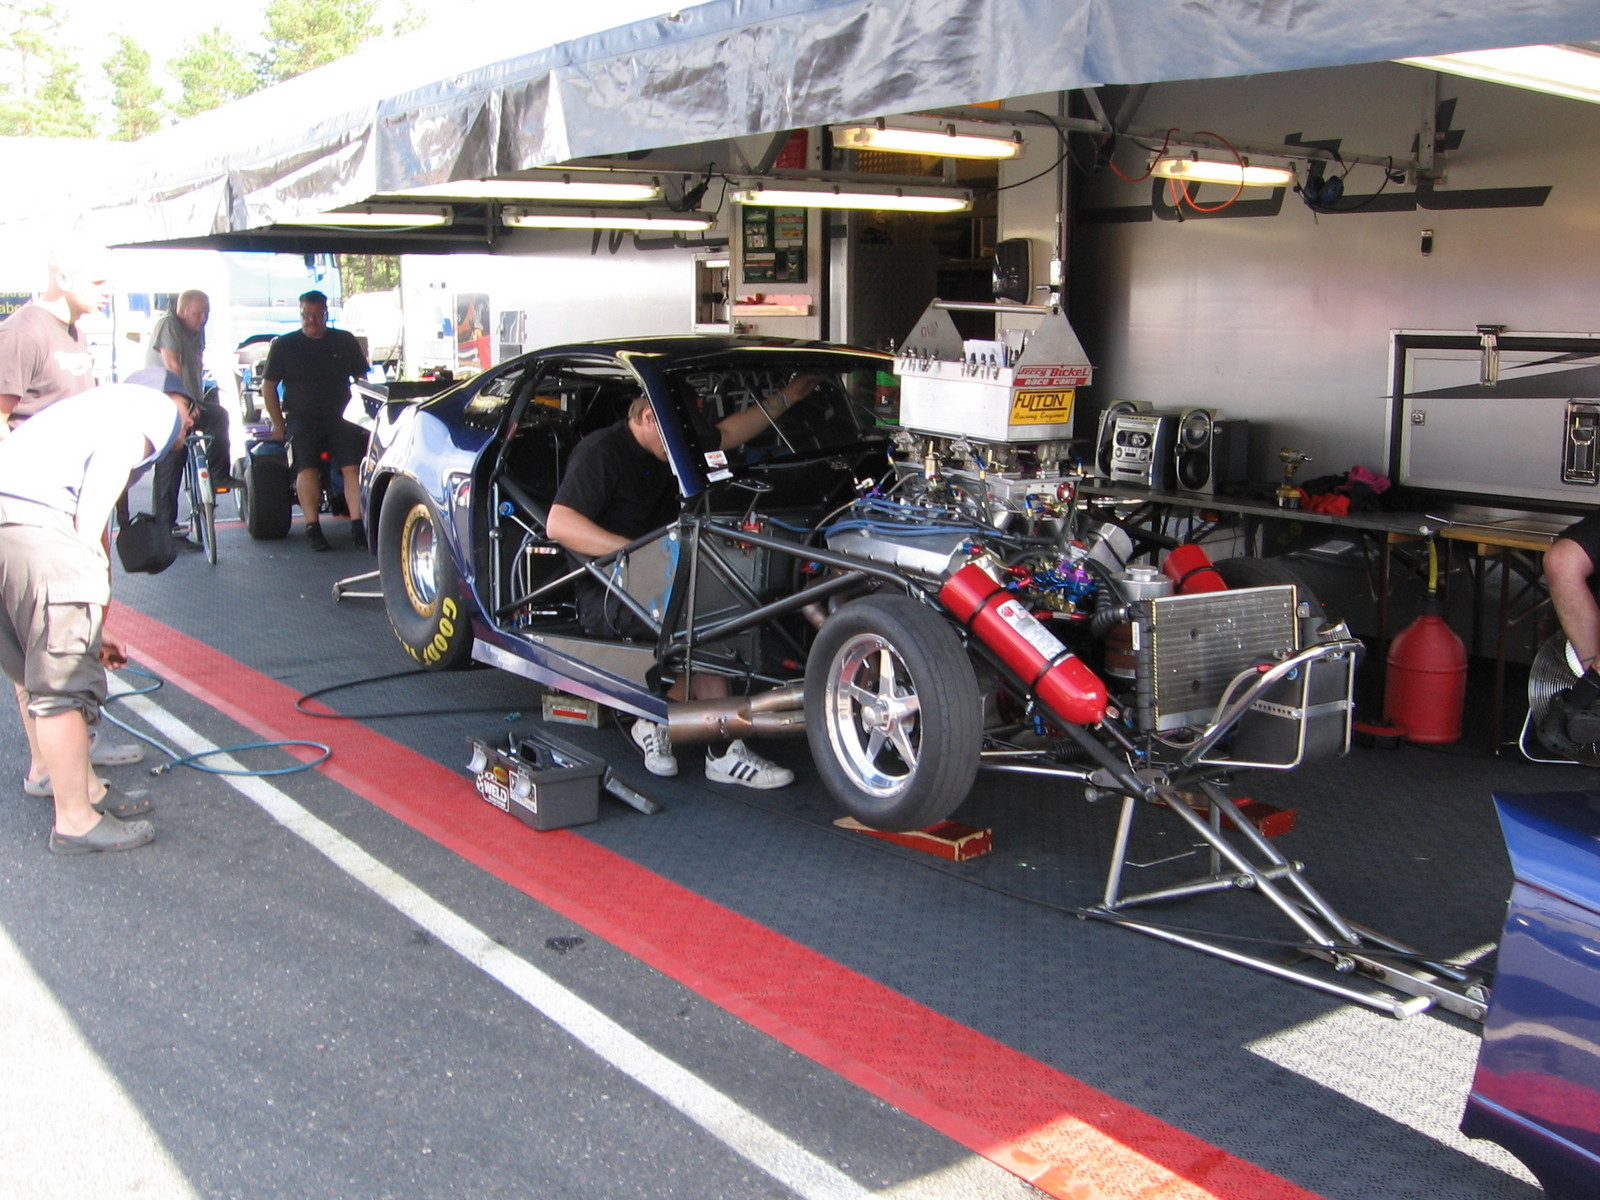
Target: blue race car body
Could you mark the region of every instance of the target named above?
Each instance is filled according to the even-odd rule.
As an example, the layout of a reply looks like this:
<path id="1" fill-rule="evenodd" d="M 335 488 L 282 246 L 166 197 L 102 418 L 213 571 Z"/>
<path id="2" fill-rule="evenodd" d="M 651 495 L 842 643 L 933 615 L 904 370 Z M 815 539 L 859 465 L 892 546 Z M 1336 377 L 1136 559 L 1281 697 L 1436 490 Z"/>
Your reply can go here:
<path id="1" fill-rule="evenodd" d="M 461 666 L 469 656 L 626 712 L 662 720 L 666 704 L 651 684 L 659 663 L 690 655 L 713 671 L 771 685 L 795 678 L 807 638 L 798 601 L 747 628 L 716 631 L 737 613 L 784 601 L 805 584 L 808 549 L 817 520 L 887 468 L 888 431 L 876 427 L 875 398 L 879 375 L 893 368 L 889 355 L 817 343 L 755 338 L 673 337 L 624 340 L 554 348 L 519 357 L 422 401 L 382 405 L 360 478 L 369 542 L 378 555 L 391 622 L 408 653 L 426 668 Z M 700 554 L 681 553 L 689 539 L 673 526 L 656 532 L 625 557 L 626 589 L 660 632 L 656 641 L 620 642 L 583 637 L 574 620 L 571 581 L 575 565 L 544 533 L 544 520 L 574 446 L 584 437 L 626 417 L 627 404 L 640 393 L 651 401 L 686 508 L 715 523 L 731 521 L 755 541 L 722 545 L 708 574 Z M 714 423 L 757 402 L 802 372 L 822 378 L 813 395 L 739 450 L 725 455 L 717 448 Z"/>
<path id="2" fill-rule="evenodd" d="M 1552 1198 L 1567 1200 L 1600 1196 L 1600 791 L 1494 796 L 1515 877 L 1480 1056 L 1461 1128 L 1467 1135 L 1494 1140 L 1523 1160 Z"/>

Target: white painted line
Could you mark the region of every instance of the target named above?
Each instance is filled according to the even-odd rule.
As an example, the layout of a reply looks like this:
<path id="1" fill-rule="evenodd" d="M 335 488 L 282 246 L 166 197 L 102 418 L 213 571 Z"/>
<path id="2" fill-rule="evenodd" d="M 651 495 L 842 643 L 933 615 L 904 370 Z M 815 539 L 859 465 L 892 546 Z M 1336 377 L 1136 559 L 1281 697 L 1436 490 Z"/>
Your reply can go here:
<path id="1" fill-rule="evenodd" d="M 1535 1182 L 1530 1172 L 1507 1151 L 1494 1143 L 1465 1137 L 1458 1128 L 1477 1057 L 1479 1035 L 1425 1015 L 1401 1020 L 1351 1005 L 1246 1044 L 1245 1049 L 1461 1153 L 1529 1183 Z"/>
<path id="2" fill-rule="evenodd" d="M 0 1085 L 0 1194 L 12 1200 L 80 1200 L 84 1197 L 161 1197 L 165 1200 L 198 1200 L 198 1196 L 138 1108 L 5 931 L 0 928 L 0 1030 L 5 1038 L 5 1080 Z"/>
<path id="3" fill-rule="evenodd" d="M 525 960 L 501 946 L 260 777 L 218 776 L 363 885 L 537 1010 L 622 1073 L 637 1081 L 776 1181 L 807 1200 L 856 1200 L 873 1195 L 859 1184 L 635 1036 Z M 186 753 L 191 754 L 218 748 L 187 725 L 143 696 L 128 696 L 121 701 Z M 240 764 L 219 754 L 206 759 L 212 765 L 233 768 Z"/>

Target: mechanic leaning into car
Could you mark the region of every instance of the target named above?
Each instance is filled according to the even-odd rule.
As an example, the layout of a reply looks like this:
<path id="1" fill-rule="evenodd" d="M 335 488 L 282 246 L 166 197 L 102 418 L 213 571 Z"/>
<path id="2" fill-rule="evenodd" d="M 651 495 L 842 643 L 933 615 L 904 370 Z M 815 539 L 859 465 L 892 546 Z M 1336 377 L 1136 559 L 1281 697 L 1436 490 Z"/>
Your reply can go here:
<path id="1" fill-rule="evenodd" d="M 58 401 L 81 393 L 94 386 L 93 358 L 78 320 L 103 308 L 109 293 L 109 254 L 103 246 L 77 241 L 64 241 L 46 250 L 48 282 L 41 294 L 0 323 L 0 438 Z M 38 744 L 27 692 L 19 685 L 16 689 L 19 711 L 30 748 L 30 765 L 22 786 L 27 795 L 50 796 L 50 778 Z M 91 738 L 91 762 L 97 766 L 131 765 L 144 758 L 144 748 L 136 743 L 114 743 L 94 729 Z"/>
<path id="2" fill-rule="evenodd" d="M 655 414 L 647 398 L 641 395 L 632 400 L 625 419 L 585 437 L 575 448 L 552 503 L 547 524 L 547 534 L 580 559 L 601 557 L 676 519 L 679 511 L 679 490 Z M 576 580 L 578 619 L 589 636 L 613 638 L 648 638 L 655 634 L 600 582 L 587 573 Z M 798 375 L 779 391 L 717 423 L 723 450 L 740 446 L 771 425 L 776 417 L 811 394 L 819 380 L 813 375 Z M 722 752 L 707 751 L 706 778 L 765 790 L 792 783 L 794 773 L 757 755 L 737 739 Z M 678 769 L 667 726 L 640 719 L 633 724 L 631 738 L 644 753 L 646 769 L 658 776 L 674 776 Z M 671 700 L 722 698 L 728 694 L 728 681 L 720 675 L 696 674 L 675 680 L 667 694 Z"/>
<path id="3" fill-rule="evenodd" d="M 181 293 L 172 309 L 157 321 L 147 345 L 146 366 L 168 369 L 183 379 L 191 395 L 199 398 L 194 428 L 210 438 L 207 456 L 207 466 L 213 491 L 228 491 L 238 486 L 230 472 L 229 415 L 212 392 L 209 398 L 202 385 L 205 328 L 210 314 L 210 299 L 205 292 L 192 288 Z M 187 537 L 188 525 L 175 525 L 187 451 L 183 444 L 175 445 L 156 465 L 152 475 L 152 505 L 156 519 L 173 529 L 174 536 Z"/>
<path id="4" fill-rule="evenodd" d="M 353 543 L 364 550 L 367 542 L 360 518 L 358 468 L 367 446 L 367 432 L 342 417 L 350 396 L 351 380 L 364 378 L 370 368 L 358 339 L 352 333 L 327 327 L 327 295 L 315 290 L 300 295 L 301 329 L 272 340 L 263 369 L 262 398 L 275 441 L 288 440 L 296 468 L 295 484 L 298 501 L 305 518 L 307 537 L 314 551 L 328 551 L 331 547 L 320 527 L 321 455 L 326 451 L 341 474 L 350 518 Z"/>
<path id="5" fill-rule="evenodd" d="M 48 849 L 57 855 L 129 850 L 153 841 L 155 830 L 148 820 L 122 820 L 149 812 L 152 804 L 143 792 L 122 793 L 98 776 L 92 764 L 90 730 L 107 695 L 106 668 L 124 666 L 127 656 L 119 640 L 102 628 L 111 586 L 105 531 L 112 510 L 134 476 L 183 439 L 194 418 L 185 382 L 159 366 L 133 372 L 125 383 L 105 385 L 57 401 L 0 441 L 0 667 L 27 699 L 27 716 L 46 771 L 36 795 L 53 797 L 56 812 Z"/>

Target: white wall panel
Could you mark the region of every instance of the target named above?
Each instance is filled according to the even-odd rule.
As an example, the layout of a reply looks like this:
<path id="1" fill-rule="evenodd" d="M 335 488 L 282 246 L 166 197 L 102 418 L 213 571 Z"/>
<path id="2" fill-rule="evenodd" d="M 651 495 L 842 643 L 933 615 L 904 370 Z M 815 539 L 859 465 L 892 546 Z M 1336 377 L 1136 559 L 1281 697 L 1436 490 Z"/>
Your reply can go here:
<path id="1" fill-rule="evenodd" d="M 1550 187 L 1543 206 L 1314 214 L 1290 191 L 1276 216 L 1096 223 L 1095 210 L 1151 205 L 1153 185 L 1098 181 L 1088 190 L 1074 232 L 1072 316 L 1098 368 L 1089 409 L 1116 398 L 1145 399 L 1164 409 L 1204 403 L 1253 422 L 1253 468 L 1262 474 L 1280 445 L 1293 444 L 1315 456 L 1314 475 L 1344 470 L 1358 462 L 1382 469 L 1388 414 L 1389 337 L 1392 329 L 1469 330 L 1479 323 L 1502 324 L 1517 332 L 1595 331 L 1600 322 L 1600 107 L 1440 76 L 1440 96 L 1456 100 L 1450 128 L 1460 133 L 1460 146 L 1445 153 L 1449 179 L 1434 190 L 1442 202 L 1480 189 Z M 1134 119 L 1135 126 L 1210 130 L 1245 141 L 1340 138 L 1345 151 L 1409 158 L 1434 77 L 1413 68 L 1381 64 L 1242 79 L 1155 86 Z M 1379 168 L 1356 166 L 1347 180 L 1351 194 L 1371 194 L 1382 178 Z M 1227 199 L 1228 190 L 1208 186 L 1196 196 L 1204 204 Z M 1142 170 L 1142 161 L 1125 146 L 1117 161 L 1126 170 Z M 1383 198 L 1417 196 L 1411 184 L 1390 184 Z M 1425 257 L 1418 248 L 1422 229 L 1434 230 L 1433 252 Z M 1258 201 L 1270 193 L 1252 189 L 1243 198 Z"/>

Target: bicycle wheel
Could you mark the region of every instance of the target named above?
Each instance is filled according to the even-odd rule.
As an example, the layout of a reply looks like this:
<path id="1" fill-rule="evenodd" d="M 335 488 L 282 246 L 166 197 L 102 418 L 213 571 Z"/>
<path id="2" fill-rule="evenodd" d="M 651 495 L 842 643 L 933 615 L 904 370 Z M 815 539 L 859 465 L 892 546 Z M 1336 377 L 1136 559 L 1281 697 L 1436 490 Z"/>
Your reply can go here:
<path id="1" fill-rule="evenodd" d="M 215 523 L 216 500 L 206 465 L 207 438 L 202 435 L 191 435 L 188 441 L 184 479 L 190 502 L 190 526 L 194 536 L 205 552 L 207 562 L 213 566 L 217 561 L 217 549 Z"/>

